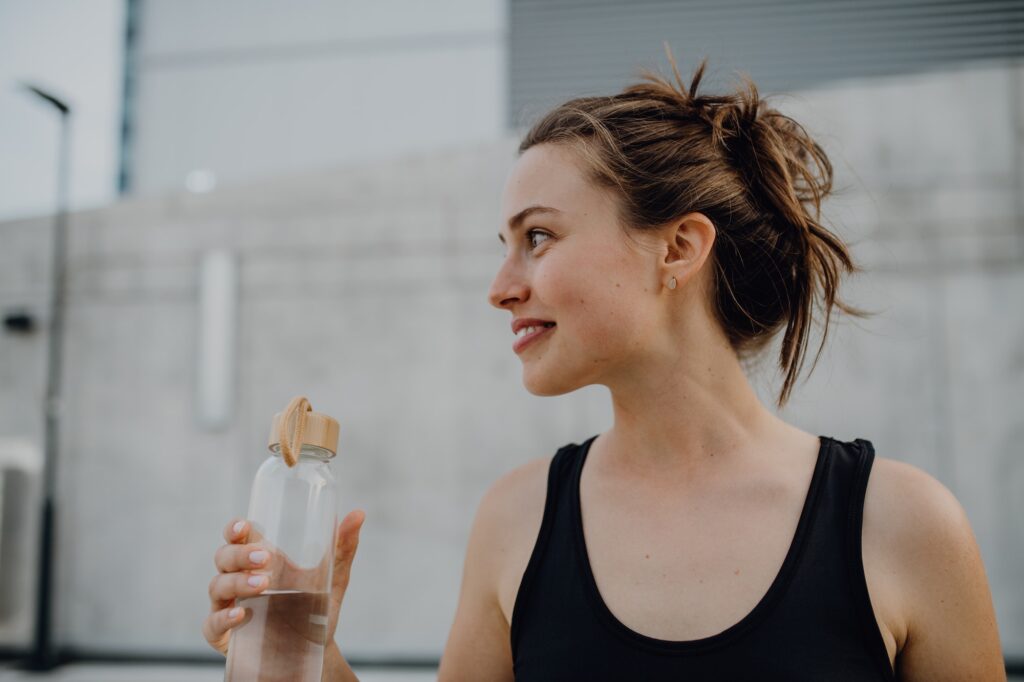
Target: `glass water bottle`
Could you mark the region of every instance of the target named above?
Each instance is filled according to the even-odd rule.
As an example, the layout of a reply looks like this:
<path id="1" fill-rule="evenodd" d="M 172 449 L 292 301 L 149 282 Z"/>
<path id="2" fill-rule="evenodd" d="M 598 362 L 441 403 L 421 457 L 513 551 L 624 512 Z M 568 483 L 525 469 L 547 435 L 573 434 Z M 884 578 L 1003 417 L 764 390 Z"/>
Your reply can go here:
<path id="1" fill-rule="evenodd" d="M 271 557 L 263 566 L 250 572 L 269 576 L 268 586 L 256 596 L 237 599 L 237 606 L 246 609 L 242 621 L 231 631 L 224 682 L 320 682 L 327 642 L 328 613 L 337 526 L 336 482 L 329 465 L 335 455 L 339 430 L 338 422 L 329 416 L 314 412 L 307 398 L 299 396 L 273 418 L 269 447 L 272 454 L 260 465 L 253 483 L 247 517 L 251 527 L 249 542 L 261 546 Z"/>

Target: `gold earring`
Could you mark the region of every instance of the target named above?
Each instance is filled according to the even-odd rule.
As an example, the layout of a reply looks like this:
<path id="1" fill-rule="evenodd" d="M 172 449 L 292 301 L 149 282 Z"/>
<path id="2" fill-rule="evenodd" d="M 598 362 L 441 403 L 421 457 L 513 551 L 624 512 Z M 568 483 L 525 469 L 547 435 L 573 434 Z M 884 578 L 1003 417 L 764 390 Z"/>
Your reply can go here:
<path id="1" fill-rule="evenodd" d="M 669 289 L 673 290 L 677 287 L 677 282 L 675 277 L 671 277 L 669 281 L 668 286 Z"/>

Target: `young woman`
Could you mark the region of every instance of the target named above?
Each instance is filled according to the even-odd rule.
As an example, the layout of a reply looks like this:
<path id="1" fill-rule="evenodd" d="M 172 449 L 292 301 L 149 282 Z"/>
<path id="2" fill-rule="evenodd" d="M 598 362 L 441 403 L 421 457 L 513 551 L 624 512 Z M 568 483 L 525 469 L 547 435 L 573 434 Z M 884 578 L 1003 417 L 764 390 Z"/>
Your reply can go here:
<path id="1" fill-rule="evenodd" d="M 697 94 L 705 62 L 685 87 L 669 52 L 678 87 L 654 73 L 615 96 L 575 98 L 551 111 L 528 132 L 504 190 L 501 240 L 507 252 L 488 294 L 493 306 L 509 311 L 525 387 L 536 396 L 561 395 L 595 383 L 609 387 L 614 410 L 612 428 L 508 472 L 486 491 L 472 524 L 457 611 L 440 664 L 440 681 L 639 680 L 1005 680 L 998 630 L 982 560 L 963 508 L 944 486 L 916 467 L 875 455 L 871 442 L 813 435 L 781 420 L 757 398 L 743 369 L 783 329 L 779 363 L 786 376 L 776 406 L 785 405 L 801 368 L 816 303 L 827 321 L 834 306 L 851 315 L 866 315 L 836 298 L 841 272 L 859 272 L 842 241 L 819 222 L 820 202 L 831 191 L 832 169 L 824 152 L 796 122 L 764 104 L 753 83 L 726 97 Z M 245 615 L 232 617 L 234 600 L 262 590 L 247 584 L 252 539 L 243 523 L 228 527 L 215 559 L 219 573 L 210 584 L 211 610 L 202 630 L 213 647 L 226 653 L 229 632 Z M 324 680 L 356 680 L 332 639 L 365 514 L 356 509 L 340 525 Z"/>

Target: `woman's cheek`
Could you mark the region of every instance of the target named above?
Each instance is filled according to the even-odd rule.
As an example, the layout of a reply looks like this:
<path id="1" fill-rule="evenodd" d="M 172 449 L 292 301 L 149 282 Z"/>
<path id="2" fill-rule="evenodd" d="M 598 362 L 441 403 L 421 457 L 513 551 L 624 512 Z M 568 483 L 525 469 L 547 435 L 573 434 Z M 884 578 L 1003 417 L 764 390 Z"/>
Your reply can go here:
<path id="1" fill-rule="evenodd" d="M 642 337 L 646 334 L 645 329 L 651 326 L 645 315 L 645 307 L 634 292 L 627 290 L 626 285 L 616 289 L 613 284 L 612 292 L 599 302 L 595 302 L 596 310 L 602 311 L 598 319 L 601 336 L 623 350 L 634 347 L 638 337 Z"/>

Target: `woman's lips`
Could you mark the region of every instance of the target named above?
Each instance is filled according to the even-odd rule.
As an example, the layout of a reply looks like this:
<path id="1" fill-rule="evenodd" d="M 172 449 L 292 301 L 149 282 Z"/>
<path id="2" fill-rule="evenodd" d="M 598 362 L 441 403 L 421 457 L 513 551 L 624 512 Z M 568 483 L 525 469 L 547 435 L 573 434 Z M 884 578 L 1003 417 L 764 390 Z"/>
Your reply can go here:
<path id="1" fill-rule="evenodd" d="M 532 343 L 537 339 L 545 335 L 549 332 L 554 332 L 555 326 L 549 327 L 542 327 L 533 332 L 515 340 L 513 347 L 513 352 L 518 353 L 521 351 L 528 345 Z"/>

